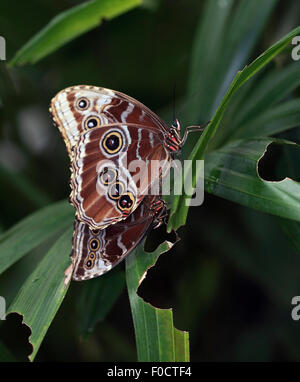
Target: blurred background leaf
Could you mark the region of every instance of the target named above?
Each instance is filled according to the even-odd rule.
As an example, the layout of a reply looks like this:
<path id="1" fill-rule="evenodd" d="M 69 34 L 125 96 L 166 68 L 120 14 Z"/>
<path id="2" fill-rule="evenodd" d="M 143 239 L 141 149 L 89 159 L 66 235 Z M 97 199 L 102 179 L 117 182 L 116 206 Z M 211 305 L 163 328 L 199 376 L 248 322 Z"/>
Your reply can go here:
<path id="1" fill-rule="evenodd" d="M 125 278 L 124 273 L 119 270 L 112 270 L 112 271 L 98 278 L 90 280 L 84 284 L 79 302 L 79 321 L 80 331 L 84 339 L 86 337 L 94 331 L 96 324 L 105 320 L 106 317 L 125 287 Z"/>
<path id="2" fill-rule="evenodd" d="M 23 256 L 53 235 L 72 224 L 72 218 L 74 214 L 70 205 L 64 201 L 47 207 L 24 219 L 0 236 L 0 274 Z"/>
<path id="3" fill-rule="evenodd" d="M 29 340 L 33 348 L 32 352 L 29 356 L 30 361 L 34 360 L 35 356 L 44 337 L 61 303 L 68 288 L 64 283 L 64 272 L 70 263 L 69 255 L 71 251 L 71 245 L 72 229 L 70 227 L 56 242 L 33 272 L 30 275 L 14 300 L 8 309 L 7 314 L 13 313 L 17 313 L 23 316 L 23 322 L 30 328 L 31 332 Z"/>
<path id="4" fill-rule="evenodd" d="M 194 39 L 194 46 L 192 54 L 187 98 L 193 96 L 189 106 L 186 112 L 189 119 L 188 123 L 193 124 L 204 123 L 211 119 L 235 75 L 237 71 L 242 69 L 248 62 L 254 46 L 257 42 L 268 19 L 278 0 L 268 0 L 264 1 L 264 5 L 260 12 L 257 11 L 261 4 L 260 0 L 246 1 L 217 1 L 209 0 L 205 2 L 205 7 L 201 16 Z"/>
<path id="5" fill-rule="evenodd" d="M 17 52 L 14 58 L 10 61 L 10 65 L 21 65 L 27 63 L 35 63 L 70 41 L 84 33 L 98 26 L 104 18 L 108 20 L 121 14 L 141 4 L 141 0 L 91 0 L 78 5 L 56 16 L 52 21 Z"/>

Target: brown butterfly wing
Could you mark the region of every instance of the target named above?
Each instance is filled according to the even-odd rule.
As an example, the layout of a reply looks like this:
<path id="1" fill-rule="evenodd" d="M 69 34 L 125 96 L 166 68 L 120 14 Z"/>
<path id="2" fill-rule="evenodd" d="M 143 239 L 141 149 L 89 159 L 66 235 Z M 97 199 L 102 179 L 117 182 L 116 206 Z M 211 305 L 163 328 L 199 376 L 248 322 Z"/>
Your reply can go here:
<path id="1" fill-rule="evenodd" d="M 73 271 L 72 278 L 77 281 L 85 280 L 97 277 L 105 273 L 114 267 L 121 261 L 139 244 L 153 224 L 155 217 L 151 208 L 152 202 L 158 199 L 155 197 L 147 196 L 142 203 L 126 220 L 110 226 L 102 230 L 91 230 L 88 225 L 75 219 L 75 228 L 73 238 L 73 250 L 71 255 Z"/>
<path id="2" fill-rule="evenodd" d="M 54 122 L 58 127 L 65 141 L 69 155 L 72 159 L 72 152 L 74 148 L 79 140 L 81 134 L 87 130 L 87 121 L 94 116 L 98 117 L 99 126 L 118 123 L 130 123 L 142 125 L 157 131 L 167 132 L 168 128 L 160 118 L 148 108 L 137 100 L 120 92 L 100 87 L 81 85 L 67 88 L 58 93 L 52 100 L 50 109 Z"/>
<path id="3" fill-rule="evenodd" d="M 153 184 L 159 180 L 160 172 L 169 166 L 169 153 L 163 144 L 163 137 L 160 131 L 156 132 L 140 125 L 116 124 L 90 130 L 81 135 L 79 142 L 74 151 L 72 166 L 71 186 L 72 190 L 70 200 L 76 209 L 78 219 L 96 229 L 103 229 L 109 225 L 125 218 L 134 211 Z M 108 185 L 103 181 L 103 177 L 108 169 L 113 175 Z M 119 145 L 112 148 L 109 144 L 112 137 L 115 141 L 119 140 Z M 140 161 L 135 163 L 142 165 L 142 168 L 131 166 L 134 160 Z M 124 197 L 131 206 L 123 208 Z M 119 188 L 120 197 L 114 193 L 116 184 Z"/>

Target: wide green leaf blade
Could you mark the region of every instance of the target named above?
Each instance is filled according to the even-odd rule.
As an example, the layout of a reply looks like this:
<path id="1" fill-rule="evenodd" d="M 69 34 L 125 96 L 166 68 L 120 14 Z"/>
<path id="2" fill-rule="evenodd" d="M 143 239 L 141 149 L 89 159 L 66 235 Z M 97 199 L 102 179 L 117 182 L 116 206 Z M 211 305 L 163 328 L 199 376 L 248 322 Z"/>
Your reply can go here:
<path id="1" fill-rule="evenodd" d="M 288 178 L 281 181 L 266 181 L 259 177 L 257 171 L 258 161 L 264 154 L 267 148 L 271 143 L 282 144 L 288 144 L 300 147 L 291 142 L 266 138 L 236 141 L 219 149 L 207 155 L 205 163 L 205 189 L 208 192 L 251 208 L 278 216 L 300 222 L 300 183 Z"/>
<path id="2" fill-rule="evenodd" d="M 245 136 L 256 137 L 256 131 L 259 132 L 259 128 L 255 129 L 257 123 L 256 122 L 258 118 L 263 118 L 264 114 L 272 107 L 276 108 L 282 106 L 277 103 L 288 95 L 300 85 L 300 76 L 299 65 L 295 62 L 280 70 L 276 69 L 271 71 L 269 74 L 264 76 L 257 84 L 252 92 L 248 96 L 246 101 L 237 113 L 231 124 L 230 129 L 226 130 L 227 135 L 226 139 L 223 139 L 223 144 L 228 142 L 233 139 L 241 138 Z M 250 128 L 250 133 L 247 132 Z"/>
<path id="3" fill-rule="evenodd" d="M 58 15 L 44 28 L 26 43 L 16 54 L 10 62 L 10 65 L 22 65 L 28 63 L 35 63 L 59 48 L 68 42 L 101 24 L 104 18 L 108 20 L 113 18 L 133 8 L 141 3 L 141 0 L 94 0 L 82 3 Z"/>
<path id="4" fill-rule="evenodd" d="M 0 274 L 8 268 L 23 256 L 49 238 L 68 226 L 73 225 L 74 211 L 67 201 L 62 201 L 46 207 L 25 218 L 0 236 Z"/>
<path id="5" fill-rule="evenodd" d="M 146 276 L 147 270 L 154 265 L 160 254 L 169 250 L 172 245 L 170 242 L 164 242 L 152 253 L 148 253 L 144 252 L 141 246 L 133 253 L 128 256 L 126 260 L 126 277 L 131 308 L 133 317 L 138 357 L 138 361 L 161 362 L 189 361 L 189 339 L 188 332 L 181 331 L 176 329 L 173 324 L 173 314 L 172 309 L 158 309 L 147 303 L 137 294 L 137 290 L 142 281 Z"/>
<path id="6" fill-rule="evenodd" d="M 31 335 L 29 340 L 33 347 L 33 351 L 28 358 L 33 361 L 44 337 L 67 291 L 67 286 L 64 285 L 64 272 L 70 263 L 69 255 L 71 251 L 71 243 L 73 227 L 69 227 L 60 237 L 48 252 L 36 268 L 28 278 L 9 308 L 6 314 L 17 313 L 23 316 L 23 321 L 31 330 Z"/>
<path id="7" fill-rule="evenodd" d="M 297 27 L 292 31 L 268 49 L 249 65 L 245 67 L 242 71 L 238 72 L 226 93 L 219 106 L 210 123 L 206 128 L 198 141 L 189 157 L 191 161 L 189 167 L 185 173 L 189 173 L 191 167 L 195 161 L 203 159 L 205 151 L 210 141 L 214 136 L 219 126 L 229 102 L 238 89 L 244 84 L 260 70 L 264 67 L 277 55 L 290 45 L 292 38 L 300 33 L 300 27 Z M 168 224 L 168 230 L 175 229 L 175 230 L 185 223 L 188 211 L 188 204 L 186 202 L 189 197 L 182 193 L 183 194 L 175 197 L 173 203 Z M 198 176 L 197 172 L 193 172 L 192 186 L 195 187 Z"/>
<path id="8" fill-rule="evenodd" d="M 266 136 L 270 136 L 294 127 L 300 126 L 300 97 L 292 100 L 282 103 L 268 110 L 244 124 L 241 130 L 240 128 L 234 136 L 234 139 L 240 139 Z"/>
<path id="9" fill-rule="evenodd" d="M 124 289 L 125 285 L 125 273 L 119 270 L 114 270 L 102 276 L 85 282 L 79 302 L 79 326 L 82 336 L 85 337 L 93 331 L 97 323 L 103 321 Z"/>

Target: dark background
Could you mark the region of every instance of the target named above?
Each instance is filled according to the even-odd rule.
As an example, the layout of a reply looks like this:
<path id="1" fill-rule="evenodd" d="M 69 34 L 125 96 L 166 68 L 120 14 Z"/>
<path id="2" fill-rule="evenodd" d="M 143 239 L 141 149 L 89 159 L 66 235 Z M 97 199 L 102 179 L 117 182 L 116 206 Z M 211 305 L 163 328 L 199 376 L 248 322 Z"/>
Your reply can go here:
<path id="1" fill-rule="evenodd" d="M 67 154 L 58 130 L 53 127 L 48 108 L 51 98 L 64 87 L 80 84 L 90 84 L 119 90 L 136 98 L 158 113 L 169 125 L 172 119 L 172 96 L 175 83 L 177 98 L 188 102 L 185 96 L 193 39 L 203 2 L 198 0 L 148 0 L 144 7 L 134 10 L 99 27 L 73 41 L 35 65 L 14 69 L 8 76 L 5 66 L 1 65 L 0 152 L 0 230 L 4 231 L 30 213 L 52 202 L 67 198 L 69 193 L 69 175 Z M 190 331 L 191 361 L 269 361 L 300 360 L 300 323 L 291 319 L 291 298 L 300 294 L 300 258 L 280 228 L 279 219 L 245 208 L 228 201 L 206 194 L 204 204 L 190 209 L 187 225 L 179 230 L 181 241 L 168 253 L 161 256 L 155 268 L 150 270 L 139 291 L 140 295 L 157 307 L 173 307 L 175 327 Z M 37 356 L 36 361 L 136 361 L 134 333 L 128 297 L 125 289 L 104 322 L 99 323 L 91 336 L 84 340 L 80 339 L 77 308 L 82 284 L 73 282 L 65 299 L 48 332 Z M 8 59 L 56 14 L 78 3 L 74 1 L 33 0 L 25 2 L 2 0 L 0 8 L 0 34 L 6 38 Z M 253 53 L 253 59 L 277 38 L 295 26 L 296 1 L 280 1 L 265 28 L 259 45 Z M 27 340 L 29 329 L 22 325 L 20 317 L 11 316 L 0 329 L 1 339 L 18 358 L 25 360 L 30 350 Z M 261 166 L 264 177 L 272 179 L 287 175 L 284 168 L 277 172 L 281 152 L 271 150 Z M 38 254 L 32 254 L 29 260 L 23 260 L 4 275 L 11 285 L 11 294 L 20 285 L 30 261 L 38 258 Z M 146 247 L 151 250 L 165 235 L 163 228 L 148 237 Z M 299 134 L 293 129 L 287 137 L 299 143 Z"/>

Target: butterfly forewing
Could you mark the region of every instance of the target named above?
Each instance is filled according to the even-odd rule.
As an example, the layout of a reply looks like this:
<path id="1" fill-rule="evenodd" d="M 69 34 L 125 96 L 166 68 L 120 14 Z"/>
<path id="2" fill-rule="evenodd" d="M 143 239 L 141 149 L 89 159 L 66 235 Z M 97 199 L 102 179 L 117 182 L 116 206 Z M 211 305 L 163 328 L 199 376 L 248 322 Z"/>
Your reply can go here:
<path id="1" fill-rule="evenodd" d="M 58 93 L 52 100 L 50 109 L 54 121 L 58 126 L 66 144 L 69 155 L 72 158 L 72 151 L 78 141 L 81 134 L 88 129 L 88 126 L 97 123 L 98 127 L 114 123 L 131 123 L 149 127 L 154 130 L 167 132 L 167 127 L 159 117 L 144 105 L 138 101 L 120 92 L 100 87 L 82 85 L 67 88 Z"/>
<path id="2" fill-rule="evenodd" d="M 82 134 L 74 152 L 72 167 L 71 186 L 72 190 L 70 200 L 76 209 L 78 219 L 95 229 L 102 228 L 125 218 L 136 209 L 140 202 L 152 187 L 159 180 L 160 174 L 169 163 L 169 153 L 164 147 L 162 134 L 140 125 L 124 124 L 108 125 L 101 128 L 94 128 Z M 110 173 L 110 179 L 106 179 Z"/>

